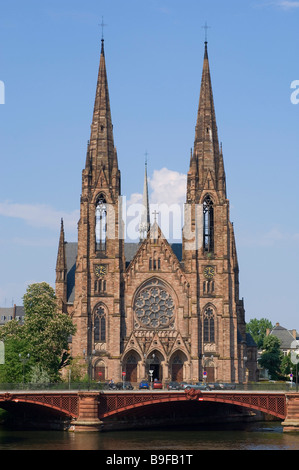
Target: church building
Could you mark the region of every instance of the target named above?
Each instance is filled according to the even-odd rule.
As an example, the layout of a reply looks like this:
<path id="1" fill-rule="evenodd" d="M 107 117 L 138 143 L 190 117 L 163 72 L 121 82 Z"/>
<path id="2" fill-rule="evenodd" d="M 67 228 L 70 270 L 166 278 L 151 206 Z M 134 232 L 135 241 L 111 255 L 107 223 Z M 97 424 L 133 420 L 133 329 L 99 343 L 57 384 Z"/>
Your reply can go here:
<path id="1" fill-rule="evenodd" d="M 97 380 L 129 381 L 136 384 L 143 379 L 152 380 L 197 382 L 205 379 L 209 382 L 223 381 L 236 383 L 257 380 L 257 349 L 250 335 L 246 333 L 245 313 L 243 300 L 239 298 L 239 271 L 233 224 L 231 223 L 222 148 L 219 144 L 210 73 L 207 46 L 205 41 L 202 77 L 194 143 L 191 155 L 186 161 L 187 182 L 184 224 L 181 243 L 170 243 L 164 236 L 157 221 L 150 223 L 147 182 L 146 173 L 144 188 L 144 212 L 140 223 L 141 235 L 139 243 L 125 243 L 123 232 L 121 197 L 121 174 L 114 142 L 103 39 L 90 138 L 83 173 L 77 243 L 66 243 L 62 220 L 56 268 L 56 293 L 61 313 L 69 314 L 78 329 L 70 344 L 72 357 L 88 360 L 90 377 Z"/>

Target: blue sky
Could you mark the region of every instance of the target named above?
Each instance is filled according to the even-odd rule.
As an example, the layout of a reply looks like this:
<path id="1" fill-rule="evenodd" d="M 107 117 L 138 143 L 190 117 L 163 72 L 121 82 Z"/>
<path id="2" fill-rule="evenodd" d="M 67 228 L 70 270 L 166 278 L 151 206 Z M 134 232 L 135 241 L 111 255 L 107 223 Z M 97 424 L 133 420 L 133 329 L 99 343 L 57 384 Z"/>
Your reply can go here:
<path id="1" fill-rule="evenodd" d="M 143 190 L 144 154 L 148 151 L 148 168 L 151 202 L 167 197 L 172 201 L 184 199 L 184 182 L 188 169 L 190 149 L 193 144 L 202 68 L 204 35 L 203 25 L 208 22 L 208 46 L 219 138 L 222 142 L 231 210 L 231 219 L 234 223 L 240 268 L 240 294 L 245 299 L 246 319 L 265 317 L 286 327 L 299 329 L 299 236 L 298 133 L 299 105 L 291 102 L 291 83 L 299 78 L 298 60 L 299 40 L 298 29 L 299 1 L 238 0 L 234 1 L 170 0 L 80 0 L 10 0 L 1 6 L 0 31 L 0 80 L 5 86 L 5 104 L 0 104 L 0 152 L 2 165 L 0 191 L 0 306 L 20 305 L 28 283 L 47 281 L 53 286 L 61 216 L 65 219 L 66 241 L 76 241 L 81 189 L 81 173 L 85 163 L 86 145 L 89 138 L 99 61 L 102 17 L 105 23 L 105 49 L 114 134 L 122 177 L 122 193 L 129 199 L 137 199 Z"/>

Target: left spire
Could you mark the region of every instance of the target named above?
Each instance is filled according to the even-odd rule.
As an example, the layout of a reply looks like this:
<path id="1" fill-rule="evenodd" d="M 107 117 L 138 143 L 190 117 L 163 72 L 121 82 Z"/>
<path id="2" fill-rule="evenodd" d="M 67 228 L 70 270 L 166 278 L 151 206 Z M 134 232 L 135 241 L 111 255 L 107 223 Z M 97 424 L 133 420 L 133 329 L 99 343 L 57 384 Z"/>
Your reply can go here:
<path id="1" fill-rule="evenodd" d="M 117 159 L 116 152 L 114 145 L 113 128 L 111 114 L 109 94 L 104 47 L 104 40 L 102 35 L 101 44 L 101 50 L 100 61 L 97 84 L 95 100 L 91 128 L 91 132 L 89 146 L 89 161 L 94 179 L 96 180 L 101 170 L 104 170 L 107 181 L 111 181 L 112 169 L 118 166 L 116 159 Z"/>

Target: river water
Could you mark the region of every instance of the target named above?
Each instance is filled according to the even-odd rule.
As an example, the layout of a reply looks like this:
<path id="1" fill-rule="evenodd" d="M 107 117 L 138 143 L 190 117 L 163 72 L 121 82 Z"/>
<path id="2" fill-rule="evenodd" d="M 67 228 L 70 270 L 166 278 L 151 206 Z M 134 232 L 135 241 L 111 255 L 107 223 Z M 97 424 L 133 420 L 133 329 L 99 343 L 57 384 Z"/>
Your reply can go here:
<path id="1" fill-rule="evenodd" d="M 293 433 L 283 433 L 282 427 L 279 422 L 262 422 L 247 424 L 239 427 L 228 425 L 217 429 L 213 427 L 203 429 L 196 427 L 174 429 L 174 428 L 131 431 L 121 431 L 97 433 L 79 433 L 55 431 L 12 431 L 0 426 L 0 450 L 88 450 L 109 451 L 140 451 L 168 452 L 183 451 L 216 450 L 299 450 L 299 434 Z"/>

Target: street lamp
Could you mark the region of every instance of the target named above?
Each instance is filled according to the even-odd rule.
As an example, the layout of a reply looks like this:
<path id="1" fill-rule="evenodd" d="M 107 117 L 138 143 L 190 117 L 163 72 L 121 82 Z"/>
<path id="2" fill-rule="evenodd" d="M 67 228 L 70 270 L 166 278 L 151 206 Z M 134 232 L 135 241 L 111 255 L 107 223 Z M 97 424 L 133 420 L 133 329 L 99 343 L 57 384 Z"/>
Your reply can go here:
<path id="1" fill-rule="evenodd" d="M 92 365 L 92 359 L 95 354 L 96 351 L 94 349 L 91 354 L 86 354 L 86 350 L 84 349 L 83 348 L 83 353 L 84 359 L 87 363 L 88 367 L 88 390 L 90 390 L 91 379 Z"/>
<path id="2" fill-rule="evenodd" d="M 23 386 L 24 388 L 25 376 L 25 365 L 29 360 L 30 356 L 29 352 L 24 359 L 23 357 L 22 359 L 22 356 L 20 352 L 19 354 L 19 359 L 20 361 L 23 365 Z"/>
<path id="3" fill-rule="evenodd" d="M 154 369 L 149 368 L 151 369 L 149 370 L 151 385 L 151 389 L 153 389 L 153 377 Z M 152 354 L 152 360 L 150 364 L 151 367 L 151 363 L 154 364 L 155 356 L 155 354 Z"/>
<path id="4" fill-rule="evenodd" d="M 244 377 L 244 382 L 247 383 L 247 373 L 246 368 L 247 356 L 245 356 L 243 357 L 243 361 Z"/>

